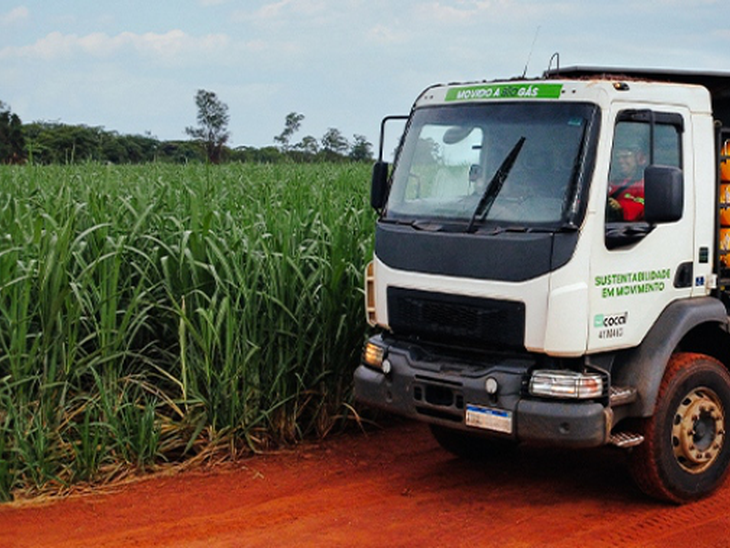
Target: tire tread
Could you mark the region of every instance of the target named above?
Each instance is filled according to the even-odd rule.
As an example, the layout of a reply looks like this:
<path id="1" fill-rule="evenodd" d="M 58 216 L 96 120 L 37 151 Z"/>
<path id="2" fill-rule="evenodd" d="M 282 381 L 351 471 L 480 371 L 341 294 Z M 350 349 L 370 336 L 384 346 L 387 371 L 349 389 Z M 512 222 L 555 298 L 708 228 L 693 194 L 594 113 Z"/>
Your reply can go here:
<path id="1" fill-rule="evenodd" d="M 665 501 L 680 504 L 703 497 L 708 493 L 684 494 L 672 489 L 663 475 L 660 465 L 658 444 L 661 438 L 655 430 L 662 426 L 655 418 L 663 405 L 667 405 L 670 393 L 679 378 L 691 375 L 694 370 L 706 367 L 708 362 L 719 369 L 730 385 L 730 376 L 723 364 L 714 358 L 700 353 L 684 352 L 674 354 L 668 364 L 661 382 L 657 397 L 654 416 L 640 420 L 640 429 L 645 438 L 645 442 L 631 451 L 629 459 L 629 466 L 630 472 L 637 486 L 646 494 L 654 498 Z"/>

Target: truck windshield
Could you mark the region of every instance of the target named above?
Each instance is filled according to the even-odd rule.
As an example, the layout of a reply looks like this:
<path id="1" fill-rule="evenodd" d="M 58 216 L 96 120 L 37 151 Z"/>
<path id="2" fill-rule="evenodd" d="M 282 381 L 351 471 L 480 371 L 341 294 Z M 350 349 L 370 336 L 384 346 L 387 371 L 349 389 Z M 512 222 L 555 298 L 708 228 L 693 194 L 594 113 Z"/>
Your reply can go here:
<path id="1" fill-rule="evenodd" d="M 393 220 L 452 222 L 472 226 L 476 219 L 480 224 L 510 227 L 558 226 L 563 223 L 575 197 L 583 152 L 592 120 L 597 114 L 597 106 L 579 103 L 536 103 L 517 102 L 509 103 L 448 106 L 425 108 L 415 111 L 395 167 L 389 198 L 383 218 Z M 489 197 L 489 207 L 479 206 L 485 195 Z M 516 155 L 513 147 L 522 141 Z M 508 158 L 509 170 L 503 169 Z"/>

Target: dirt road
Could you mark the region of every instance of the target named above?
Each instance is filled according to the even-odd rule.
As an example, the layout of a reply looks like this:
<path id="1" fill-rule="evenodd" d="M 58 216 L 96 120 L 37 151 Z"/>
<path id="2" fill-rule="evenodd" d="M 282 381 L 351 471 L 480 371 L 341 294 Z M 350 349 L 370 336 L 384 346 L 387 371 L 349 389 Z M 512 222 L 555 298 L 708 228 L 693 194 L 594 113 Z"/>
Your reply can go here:
<path id="1" fill-rule="evenodd" d="M 74 497 L 43 506 L 0 507 L 0 547 L 30 547 L 277 547 L 281 546 L 484 547 L 559 547 L 628 546 L 715 548 L 730 546 L 730 483 L 709 499 L 682 508 L 655 503 L 639 494 L 628 478 L 621 451 L 606 449 L 578 452 L 525 448 L 480 464 L 458 460 L 439 448 L 424 425 L 407 423 L 380 432 L 339 438 L 283 454 L 257 458 L 207 472 L 188 472 L 127 485 L 108 494 Z"/>

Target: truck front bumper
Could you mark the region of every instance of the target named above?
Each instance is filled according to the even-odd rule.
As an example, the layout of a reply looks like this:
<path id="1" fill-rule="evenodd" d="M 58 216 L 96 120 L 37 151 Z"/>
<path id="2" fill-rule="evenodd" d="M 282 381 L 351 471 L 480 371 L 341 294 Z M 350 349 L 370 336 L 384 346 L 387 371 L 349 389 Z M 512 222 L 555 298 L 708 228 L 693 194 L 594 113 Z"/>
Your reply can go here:
<path id="1" fill-rule="evenodd" d="M 524 441 L 571 447 L 591 447 L 607 444 L 611 423 L 611 411 L 600 402 L 535 399 L 523 398 L 523 385 L 528 373 L 528 364 L 515 360 L 503 360 L 493 364 L 479 367 L 463 367 L 456 363 L 430 360 L 420 361 L 408 350 L 400 350 L 390 347 L 388 355 L 391 370 L 387 374 L 364 365 L 358 366 L 354 378 L 355 396 L 357 400 L 370 406 L 408 417 L 472 433 Z M 486 388 L 488 378 L 498 390 L 490 394 Z"/>

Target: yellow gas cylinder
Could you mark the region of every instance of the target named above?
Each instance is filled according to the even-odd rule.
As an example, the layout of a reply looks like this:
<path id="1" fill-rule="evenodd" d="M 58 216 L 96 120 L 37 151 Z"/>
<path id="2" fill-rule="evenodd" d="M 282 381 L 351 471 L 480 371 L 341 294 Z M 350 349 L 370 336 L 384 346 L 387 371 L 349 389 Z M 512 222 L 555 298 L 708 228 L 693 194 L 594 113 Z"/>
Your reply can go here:
<path id="1" fill-rule="evenodd" d="M 720 228 L 720 248 L 721 260 L 726 266 L 730 266 L 730 228 Z"/>
<path id="2" fill-rule="evenodd" d="M 727 182 L 721 181 L 720 188 L 720 195 L 719 200 L 720 204 L 725 205 L 730 205 L 730 181 Z"/>
<path id="3" fill-rule="evenodd" d="M 720 213 L 720 221 L 721 225 L 730 228 L 730 204 L 726 204 L 721 206 Z"/>
<path id="4" fill-rule="evenodd" d="M 720 251 L 725 252 L 730 251 L 730 228 L 722 228 L 720 231 Z"/>
<path id="5" fill-rule="evenodd" d="M 721 180 L 725 182 L 730 183 L 730 160 L 726 160 L 721 163 Z M 722 156 L 730 156 L 730 141 L 725 141 L 724 145 L 721 152 Z M 730 203 L 729 201 L 724 203 Z"/>

